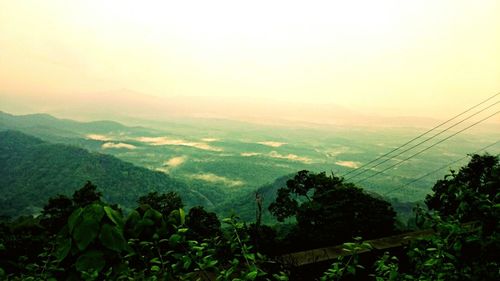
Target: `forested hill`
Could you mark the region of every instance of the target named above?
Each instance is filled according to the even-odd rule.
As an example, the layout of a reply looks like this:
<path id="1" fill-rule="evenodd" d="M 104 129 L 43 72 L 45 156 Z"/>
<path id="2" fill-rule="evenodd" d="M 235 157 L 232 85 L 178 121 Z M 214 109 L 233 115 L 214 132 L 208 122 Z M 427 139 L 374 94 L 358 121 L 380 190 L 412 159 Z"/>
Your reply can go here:
<path id="1" fill-rule="evenodd" d="M 36 213 L 47 201 L 49 197 L 59 194 L 70 195 L 76 190 L 80 188 L 89 180 L 96 185 L 108 202 L 121 204 L 125 208 L 135 206 L 137 198 L 151 191 L 178 191 L 188 206 L 200 204 L 209 205 L 205 196 L 197 191 L 190 189 L 183 183 L 173 179 L 164 173 L 152 171 L 123 161 L 109 155 L 91 153 L 83 149 L 65 145 L 48 143 L 36 138 L 17 131 L 0 131 L 0 191 L 2 195 L 0 199 L 0 215 L 13 216 Z"/>
<path id="2" fill-rule="evenodd" d="M 252 221 L 256 219 L 256 194 L 258 194 L 262 201 L 262 219 L 266 222 L 275 222 L 267 207 L 276 199 L 278 189 L 285 187 L 288 180 L 293 178 L 293 174 L 288 175 L 277 178 L 274 182 L 264 185 L 255 191 L 246 193 L 229 202 L 227 202 L 216 208 L 217 213 L 228 215 L 236 212 L 243 220 Z"/>
<path id="3" fill-rule="evenodd" d="M 100 121 L 82 122 L 66 119 L 62 119 L 54 117 L 48 114 L 13 115 L 5 112 L 0 111 L 0 130 L 14 130 L 19 131 L 45 139 L 52 141 L 59 138 L 78 138 L 85 137 L 86 134 L 107 134 L 111 132 L 121 132 L 125 131 L 148 135 L 154 130 L 141 127 L 129 127 L 117 122 L 104 120 Z"/>

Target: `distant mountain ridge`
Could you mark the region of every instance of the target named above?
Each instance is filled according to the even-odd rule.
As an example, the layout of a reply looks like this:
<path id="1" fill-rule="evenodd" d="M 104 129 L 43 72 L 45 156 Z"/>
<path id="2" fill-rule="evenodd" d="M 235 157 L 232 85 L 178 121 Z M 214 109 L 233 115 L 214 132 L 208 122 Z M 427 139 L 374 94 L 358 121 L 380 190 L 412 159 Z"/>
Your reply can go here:
<path id="1" fill-rule="evenodd" d="M 145 134 L 149 133 L 153 129 L 148 129 L 138 126 L 130 127 L 114 121 L 105 120 L 86 122 L 82 122 L 66 119 L 57 118 L 51 115 L 42 113 L 23 115 L 15 115 L 0 111 L 0 129 L 7 129 L 25 131 L 30 133 L 41 134 L 50 129 L 50 134 L 55 134 L 64 137 L 82 137 L 86 133 L 109 133 L 110 131 L 127 130 Z"/>
<path id="2" fill-rule="evenodd" d="M 6 215 L 13 216 L 36 213 L 46 203 L 48 198 L 57 194 L 71 195 L 74 191 L 82 187 L 88 179 L 92 181 L 103 194 L 105 200 L 111 203 L 117 203 L 127 208 L 135 207 L 137 198 L 152 191 L 164 192 L 171 191 L 178 191 L 187 206 L 202 204 L 206 206 L 211 204 L 210 200 L 204 195 L 196 190 L 190 188 L 184 183 L 174 179 L 163 173 L 149 170 L 118 159 L 113 156 L 90 152 L 84 149 L 62 144 L 51 144 L 40 139 L 17 131 L 0 131 L 0 191 L 2 195 L 0 199 L 0 215 Z"/>

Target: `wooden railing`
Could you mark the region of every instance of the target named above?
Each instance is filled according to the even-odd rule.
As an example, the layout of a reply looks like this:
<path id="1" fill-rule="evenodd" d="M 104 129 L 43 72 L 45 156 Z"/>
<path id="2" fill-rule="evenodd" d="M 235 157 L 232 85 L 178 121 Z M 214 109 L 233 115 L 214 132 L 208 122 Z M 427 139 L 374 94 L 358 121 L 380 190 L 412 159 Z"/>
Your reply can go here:
<path id="1" fill-rule="evenodd" d="M 293 253 L 282 255 L 279 259 L 282 263 L 294 266 L 301 266 L 335 259 L 341 256 L 348 256 L 352 254 L 351 252 L 344 250 L 344 245 L 336 245 L 338 246 L 327 247 Z M 369 252 L 375 250 L 381 250 L 403 246 L 408 244 L 413 240 L 428 237 L 433 235 L 435 231 L 431 229 L 416 231 L 403 234 L 363 241 L 369 243 L 372 247 L 372 249 L 364 249 L 357 252 L 360 253 Z M 462 226 L 468 228 L 473 229 L 476 222 L 463 223 Z"/>

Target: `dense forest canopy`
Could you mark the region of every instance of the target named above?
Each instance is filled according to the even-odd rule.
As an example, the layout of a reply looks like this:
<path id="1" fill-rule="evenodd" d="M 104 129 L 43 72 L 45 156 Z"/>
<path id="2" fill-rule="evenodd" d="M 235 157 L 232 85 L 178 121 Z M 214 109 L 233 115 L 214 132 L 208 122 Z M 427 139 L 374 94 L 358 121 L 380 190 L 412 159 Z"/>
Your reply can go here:
<path id="1" fill-rule="evenodd" d="M 124 208 L 132 208 L 139 196 L 155 191 L 159 192 L 176 191 L 182 194 L 187 205 L 210 205 L 209 194 L 205 195 L 177 180 L 173 179 L 164 173 L 153 171 L 127 163 L 109 155 L 88 152 L 87 150 L 67 145 L 47 143 L 37 138 L 15 131 L 1 131 L 0 136 L 0 191 L 3 195 L 0 201 L 0 215 L 15 216 L 40 212 L 43 205 L 50 197 L 57 194 L 70 195 L 84 183 L 89 180 L 96 184 L 108 202 L 119 204 Z"/>
<path id="2" fill-rule="evenodd" d="M 25 216 L 13 220 L 3 219 L 0 225 L 0 276 L 13 280 L 45 280 L 49 279 L 74 280 L 343 280 L 498 280 L 499 212 L 500 167 L 498 155 L 472 155 L 470 163 L 437 182 L 426 202 L 429 209 L 416 209 L 416 228 L 433 229 L 432 234 L 413 241 L 411 245 L 384 252 L 377 252 L 361 239 L 384 236 L 409 230 L 396 227 L 392 208 L 388 202 L 365 193 L 362 189 L 333 175 L 300 171 L 283 186 L 269 208 L 280 221 L 289 216 L 295 216 L 295 223 L 268 225 L 260 223 L 248 224 L 233 216 L 220 221 L 216 215 L 199 206 L 184 210 L 181 196 L 174 192 L 150 192 L 138 198 L 135 208 L 126 215 L 118 205 L 107 204 L 98 188 L 89 181 L 71 196 L 57 195 L 48 200 L 39 217 Z M 293 251 L 333 245 L 344 242 L 345 254 L 329 265 L 320 265 L 306 270 L 280 262 L 280 255 Z M 35 138 L 26 141 L 40 143 Z"/>

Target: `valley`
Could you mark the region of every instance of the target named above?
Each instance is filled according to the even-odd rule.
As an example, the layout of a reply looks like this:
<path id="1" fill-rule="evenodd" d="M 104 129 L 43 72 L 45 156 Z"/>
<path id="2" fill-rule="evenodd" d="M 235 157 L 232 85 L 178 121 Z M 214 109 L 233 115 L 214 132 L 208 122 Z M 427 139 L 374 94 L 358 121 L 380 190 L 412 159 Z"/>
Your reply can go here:
<path id="1" fill-rule="evenodd" d="M 18 116 L 1 112 L 0 130 L 17 130 L 40 138 L 47 142 L 64 144 L 86 149 L 91 152 L 110 155 L 143 168 L 164 174 L 199 192 L 206 198 L 203 205 L 224 214 L 235 212 L 250 220 L 254 214 L 253 203 L 255 190 L 272 183 L 278 178 L 303 170 L 332 173 L 336 175 L 343 175 L 398 146 L 422 132 L 428 128 L 390 127 L 366 127 L 302 126 L 265 125 L 219 119 L 188 119 L 183 121 L 156 123 L 152 126 L 129 126 L 113 121 L 80 122 L 41 114 Z M 462 134 L 391 170 L 362 182 L 360 186 L 368 191 L 388 196 L 391 200 L 401 202 L 421 202 L 436 180 L 442 178 L 448 171 L 444 169 L 408 186 L 406 184 L 423 175 L 458 159 L 498 139 L 500 134 L 491 130 L 489 134 L 477 129 L 466 134 Z M 414 152 L 410 151 L 352 179 L 354 183 L 367 177 Z M 469 159 L 463 159 L 448 168 L 458 167 Z M 267 201 L 272 200 L 274 195 L 264 191 Z M 491 147 L 491 153 L 498 153 L 499 145 Z M 242 213 L 241 208 L 247 210 Z"/>

